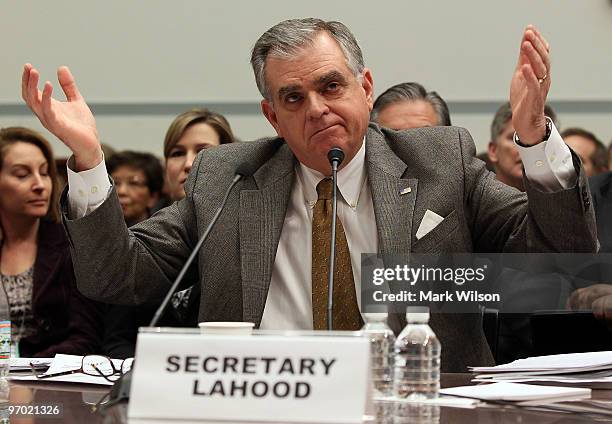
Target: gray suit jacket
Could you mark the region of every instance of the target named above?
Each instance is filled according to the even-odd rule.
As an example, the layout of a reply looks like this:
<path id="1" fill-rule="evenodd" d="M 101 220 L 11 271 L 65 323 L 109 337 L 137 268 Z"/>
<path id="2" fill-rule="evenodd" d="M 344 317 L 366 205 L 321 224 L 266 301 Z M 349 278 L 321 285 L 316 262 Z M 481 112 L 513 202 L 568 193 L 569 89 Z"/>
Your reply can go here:
<path id="1" fill-rule="evenodd" d="M 200 153 L 185 187 L 188 196 L 127 231 L 116 194 L 112 193 L 100 207 L 86 217 L 73 221 L 63 218 L 72 244 L 78 285 L 83 294 L 100 301 L 130 304 L 160 302 L 198 239 L 211 220 L 238 166 L 246 161 L 260 165 L 254 175 L 241 181 L 234 189 L 220 218 L 200 252 L 198 269 L 201 287 L 200 321 L 250 321 L 259 325 L 265 305 L 277 248 L 295 176 L 296 159 L 283 140 L 277 138 L 245 143 L 225 145 Z M 574 189 L 544 194 L 527 185 L 527 195 L 499 183 L 475 156 L 474 144 L 467 130 L 451 127 L 425 128 L 400 132 L 382 129 L 372 123 L 366 136 L 366 165 L 375 213 L 380 253 L 494 252 L 501 251 L 594 251 L 596 244 L 595 225 L 584 174 L 577 161 L 579 181 Z M 492 357 L 484 336 L 479 316 L 466 315 L 459 319 L 455 316 L 434 315 L 430 323 L 442 342 L 442 371 L 465 371 L 465 366 L 491 364 Z M 441 224 L 419 240 L 414 236 L 427 208 L 446 218 Z M 401 329 L 402 321 L 395 316 L 389 322 L 396 331 Z M 400 196 L 399 192 L 409 184 L 412 194 Z"/>

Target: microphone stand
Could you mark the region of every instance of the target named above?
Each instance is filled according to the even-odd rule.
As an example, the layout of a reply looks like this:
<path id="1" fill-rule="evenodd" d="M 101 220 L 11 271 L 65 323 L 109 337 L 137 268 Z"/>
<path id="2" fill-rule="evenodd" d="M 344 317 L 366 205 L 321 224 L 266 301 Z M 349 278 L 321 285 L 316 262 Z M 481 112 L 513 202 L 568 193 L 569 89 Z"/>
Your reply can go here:
<path id="1" fill-rule="evenodd" d="M 225 205 L 233 187 L 248 173 L 238 170 L 227 190 L 222 201 L 213 218 L 203 234 L 198 241 L 187 260 L 183 266 L 164 299 L 151 321 L 148 327 L 155 327 L 166 308 L 172 296 L 192 263 L 197 255 L 202 245 L 208 236 L 219 217 Z M 131 385 L 132 369 L 124 374 L 113 384 L 106 403 L 99 405 L 106 408 L 116 404 L 121 401 L 129 399 L 130 395 Z"/>
<path id="2" fill-rule="evenodd" d="M 160 306 L 157 310 L 148 327 L 155 327 L 161 317 L 174 293 L 192 263 L 199 252 L 202 245 L 207 238 L 212 229 L 219 217 L 224 207 L 232 189 L 235 185 L 244 176 L 240 174 L 236 174 L 233 179 L 226 192 L 222 202 L 205 231 L 198 241 L 184 265 L 180 271 L 174 282 Z"/>
<path id="3" fill-rule="evenodd" d="M 332 183 L 333 187 L 332 196 L 332 215 L 331 230 L 330 251 L 328 277 L 328 292 L 327 315 L 327 326 L 329 331 L 333 331 L 333 306 L 334 278 L 335 258 L 336 236 L 337 206 L 337 173 L 338 167 L 344 158 L 344 153 L 340 148 L 334 147 L 329 151 L 328 156 L 332 170 Z"/>

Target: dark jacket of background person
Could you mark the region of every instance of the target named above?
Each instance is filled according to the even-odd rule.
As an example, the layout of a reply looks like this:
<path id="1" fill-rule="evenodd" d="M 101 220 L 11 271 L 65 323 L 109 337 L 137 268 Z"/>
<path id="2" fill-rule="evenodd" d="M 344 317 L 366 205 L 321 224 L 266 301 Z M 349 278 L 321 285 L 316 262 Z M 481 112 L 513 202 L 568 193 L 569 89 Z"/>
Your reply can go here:
<path id="1" fill-rule="evenodd" d="M 32 297 L 32 312 L 39 330 L 33 335 L 23 338 L 19 344 L 20 357 L 53 357 L 57 353 L 81 355 L 99 352 L 102 319 L 100 309 L 96 303 L 86 298 L 77 290 L 67 237 L 61 225 L 41 219 L 38 237 L 38 249 L 34 267 Z"/>
<path id="2" fill-rule="evenodd" d="M 295 177 L 296 158 L 283 139 L 275 139 L 226 145 L 204 151 L 198 156 L 186 185 L 187 197 L 127 230 L 114 188 L 102 205 L 83 218 L 71 220 L 65 216 L 64 222 L 74 243 L 73 249 L 80 289 L 91 298 L 128 304 L 154 302 L 161 299 L 214 214 L 240 163 L 262 164 L 252 177 L 246 178 L 233 189 L 218 222 L 200 251 L 198 268 L 201 286 L 200 321 L 250 321 L 259 326 L 266 302 L 276 251 Z M 431 127 L 401 132 L 389 131 L 371 125 L 366 135 L 366 166 L 376 218 L 380 253 L 430 253 L 484 251 L 594 251 L 596 247 L 594 215 L 590 204 L 590 196 L 579 160 L 574 157 L 578 178 L 575 188 L 545 194 L 527 184 L 527 194 L 518 192 L 497 181 L 475 157 L 475 146 L 466 130 L 450 127 Z M 433 314 L 430 323 L 443 344 L 441 368 L 443 372 L 464 372 L 467 365 L 491 364 L 493 360 L 478 317 L 452 314 Z M 435 210 L 446 217 L 443 222 L 421 239 L 416 239 L 416 231 L 427 209 Z M 410 195 L 400 196 L 398 187 L 403 183 L 414 187 Z M 393 322 L 388 321 L 396 332 L 403 325 L 397 316 Z M 62 201 L 65 214 L 67 200 L 65 190 Z"/>
<path id="3" fill-rule="evenodd" d="M 590 178 L 589 183 L 592 195 L 594 208 L 596 216 L 598 238 L 600 245 L 600 252 L 607 253 L 612 253 L 612 172 L 600 174 Z"/>
<path id="4" fill-rule="evenodd" d="M 111 305 L 105 304 L 104 333 L 102 344 L 102 352 L 112 358 L 124 359 L 134 357 L 138 331 L 138 327 L 148 327 L 159 305 L 143 305 L 137 306 Z M 200 298 L 200 292 L 199 281 L 192 286 L 189 296 L 185 297 L 182 305 L 173 305 L 173 298 L 158 322 L 157 326 L 174 327 L 197 327 L 198 321 L 198 313 Z M 182 283 L 177 291 L 189 284 L 186 280 Z"/>
<path id="5" fill-rule="evenodd" d="M 123 359 L 135 356 L 135 350 L 138 328 L 142 326 L 148 326 L 156 310 L 156 306 L 149 306 L 141 305 L 137 307 L 120 305 L 111 305 L 105 304 L 104 334 L 102 345 L 102 352 L 109 357 Z"/>

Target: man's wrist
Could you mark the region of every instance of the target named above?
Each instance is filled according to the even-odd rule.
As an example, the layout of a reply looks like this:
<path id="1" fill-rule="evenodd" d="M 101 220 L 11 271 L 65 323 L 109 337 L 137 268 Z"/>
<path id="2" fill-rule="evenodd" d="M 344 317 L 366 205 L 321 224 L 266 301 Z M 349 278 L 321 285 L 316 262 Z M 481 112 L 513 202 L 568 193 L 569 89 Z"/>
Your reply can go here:
<path id="1" fill-rule="evenodd" d="M 524 143 L 520 140 L 516 131 L 514 133 L 513 138 L 514 142 L 520 146 L 525 147 L 530 147 L 544 141 L 546 141 L 549 139 L 552 132 L 552 128 L 553 124 L 552 119 L 545 115 L 546 121 L 545 128 L 543 136 L 537 142 L 530 144 Z"/>
<path id="2" fill-rule="evenodd" d="M 78 156 L 74 155 L 74 163 L 75 171 L 78 172 L 86 171 L 94 168 L 100 164 L 104 159 L 104 157 L 101 148 L 95 153 L 90 154 L 92 155 L 82 156 Z"/>

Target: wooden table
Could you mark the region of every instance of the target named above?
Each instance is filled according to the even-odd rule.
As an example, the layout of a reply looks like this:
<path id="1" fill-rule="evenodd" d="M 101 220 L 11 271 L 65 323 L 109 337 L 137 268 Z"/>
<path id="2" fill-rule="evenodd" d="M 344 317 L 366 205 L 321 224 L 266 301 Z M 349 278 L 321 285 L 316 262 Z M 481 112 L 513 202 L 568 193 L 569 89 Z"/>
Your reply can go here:
<path id="1" fill-rule="evenodd" d="M 41 405 L 61 404 L 63 408 L 63 416 L 58 419 L 37 417 L 17 418 L 11 417 L 10 423 L 59 423 L 98 424 L 127 423 L 127 409 L 125 403 L 109 409 L 104 413 L 92 412 L 91 405 L 97 402 L 109 389 L 105 387 L 98 387 L 60 383 L 38 383 L 10 382 L 10 394 L 11 404 L 25 404 L 29 403 Z M 491 423 L 519 423 L 523 424 L 532 423 L 550 423 L 561 424 L 599 422 L 590 417 L 552 412 L 538 412 L 506 407 L 492 407 L 469 409 L 465 409 L 446 407 L 440 407 L 439 420 L 429 421 L 433 424 L 438 423 L 468 424 Z M 442 387 L 452 387 L 470 384 L 471 374 L 442 374 L 441 383 Z M 612 390 L 593 390 L 593 398 L 612 401 Z"/>

